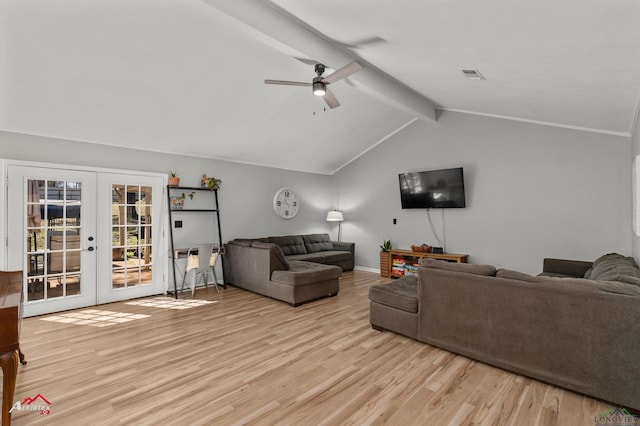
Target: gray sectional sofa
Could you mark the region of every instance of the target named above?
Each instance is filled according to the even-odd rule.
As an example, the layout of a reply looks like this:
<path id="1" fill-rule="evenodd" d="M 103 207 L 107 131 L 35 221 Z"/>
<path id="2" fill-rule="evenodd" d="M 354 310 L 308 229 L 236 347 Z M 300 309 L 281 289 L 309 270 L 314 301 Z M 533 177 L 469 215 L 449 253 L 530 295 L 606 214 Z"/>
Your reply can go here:
<path id="1" fill-rule="evenodd" d="M 259 239 L 264 242 L 273 243 L 277 244 L 281 249 L 287 260 L 299 260 L 339 266 L 345 271 L 353 270 L 354 266 L 355 243 L 332 241 L 328 234 L 308 234 L 304 235 L 276 236 Z"/>
<path id="2" fill-rule="evenodd" d="M 636 365 L 640 350 L 640 270 L 633 259 L 616 254 L 608 254 L 592 262 L 545 258 L 543 274 L 535 276 L 487 265 L 455 264 L 426 258 L 417 277 L 405 277 L 390 283 L 370 287 L 370 321 L 373 328 L 392 331 L 449 351 L 527 376 L 634 409 L 640 409 L 640 368 Z"/>
<path id="3" fill-rule="evenodd" d="M 339 278 L 344 270 L 353 269 L 354 261 L 355 244 L 332 242 L 327 234 L 312 234 L 310 235 L 285 236 L 249 239 L 235 239 L 225 244 L 225 281 L 234 286 L 283 301 L 295 306 L 324 297 L 337 295 L 339 291 Z"/>

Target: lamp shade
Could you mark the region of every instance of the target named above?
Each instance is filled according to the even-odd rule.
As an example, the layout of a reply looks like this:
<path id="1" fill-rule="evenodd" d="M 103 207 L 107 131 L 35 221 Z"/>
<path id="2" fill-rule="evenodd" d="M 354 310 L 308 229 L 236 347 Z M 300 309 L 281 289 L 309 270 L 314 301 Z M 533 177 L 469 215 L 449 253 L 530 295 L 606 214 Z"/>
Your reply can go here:
<path id="1" fill-rule="evenodd" d="M 341 211 L 335 210 L 331 210 L 333 211 L 329 211 L 327 215 L 327 221 L 343 221 L 344 219 L 343 214 Z"/>

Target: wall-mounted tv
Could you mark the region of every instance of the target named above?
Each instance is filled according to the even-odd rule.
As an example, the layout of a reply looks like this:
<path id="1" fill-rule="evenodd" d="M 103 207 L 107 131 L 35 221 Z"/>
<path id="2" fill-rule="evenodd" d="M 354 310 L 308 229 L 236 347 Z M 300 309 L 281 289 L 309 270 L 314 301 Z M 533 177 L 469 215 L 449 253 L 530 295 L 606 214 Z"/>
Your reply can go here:
<path id="1" fill-rule="evenodd" d="M 463 167 L 456 168 L 406 173 L 399 174 L 399 180 L 402 209 L 425 208 L 463 208 L 466 206 L 465 199 L 465 192 L 463 172 Z"/>

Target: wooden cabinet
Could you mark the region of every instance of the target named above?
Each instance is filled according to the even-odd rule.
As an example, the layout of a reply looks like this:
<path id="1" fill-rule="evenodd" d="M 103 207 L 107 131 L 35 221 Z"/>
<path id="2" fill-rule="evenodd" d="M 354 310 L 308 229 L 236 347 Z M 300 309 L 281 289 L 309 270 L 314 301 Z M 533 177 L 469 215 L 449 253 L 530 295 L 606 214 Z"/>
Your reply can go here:
<path id="1" fill-rule="evenodd" d="M 19 359 L 21 364 L 27 364 L 20 349 L 19 338 L 22 315 L 23 293 L 23 271 L 0 272 L 0 366 L 2 370 L 3 380 L 2 409 L 2 425 L 10 426 L 11 420 L 11 408 L 14 403 L 15 386 Z"/>
<path id="2" fill-rule="evenodd" d="M 444 253 L 444 254 L 420 252 L 416 252 L 409 250 L 393 249 L 388 252 L 390 257 L 390 261 L 387 269 L 383 271 L 381 266 L 381 276 L 386 277 L 398 278 L 407 274 L 417 274 L 417 268 L 421 263 L 424 258 L 431 258 L 459 263 L 467 263 L 468 259 L 468 254 L 462 254 Z"/>
<path id="3" fill-rule="evenodd" d="M 385 252 L 381 251 L 380 254 L 380 272 L 381 276 L 385 278 L 389 278 L 391 270 L 391 255 L 389 251 Z"/>

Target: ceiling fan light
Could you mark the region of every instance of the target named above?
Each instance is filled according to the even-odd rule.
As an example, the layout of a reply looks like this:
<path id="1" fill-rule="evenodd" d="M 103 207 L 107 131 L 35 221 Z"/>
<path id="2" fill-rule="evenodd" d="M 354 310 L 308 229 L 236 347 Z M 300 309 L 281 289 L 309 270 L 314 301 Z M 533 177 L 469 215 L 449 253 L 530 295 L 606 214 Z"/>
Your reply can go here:
<path id="1" fill-rule="evenodd" d="M 317 81 L 312 84 L 313 90 L 313 95 L 321 97 L 325 95 L 326 93 L 326 88 L 325 83 L 321 82 L 322 81 Z"/>

